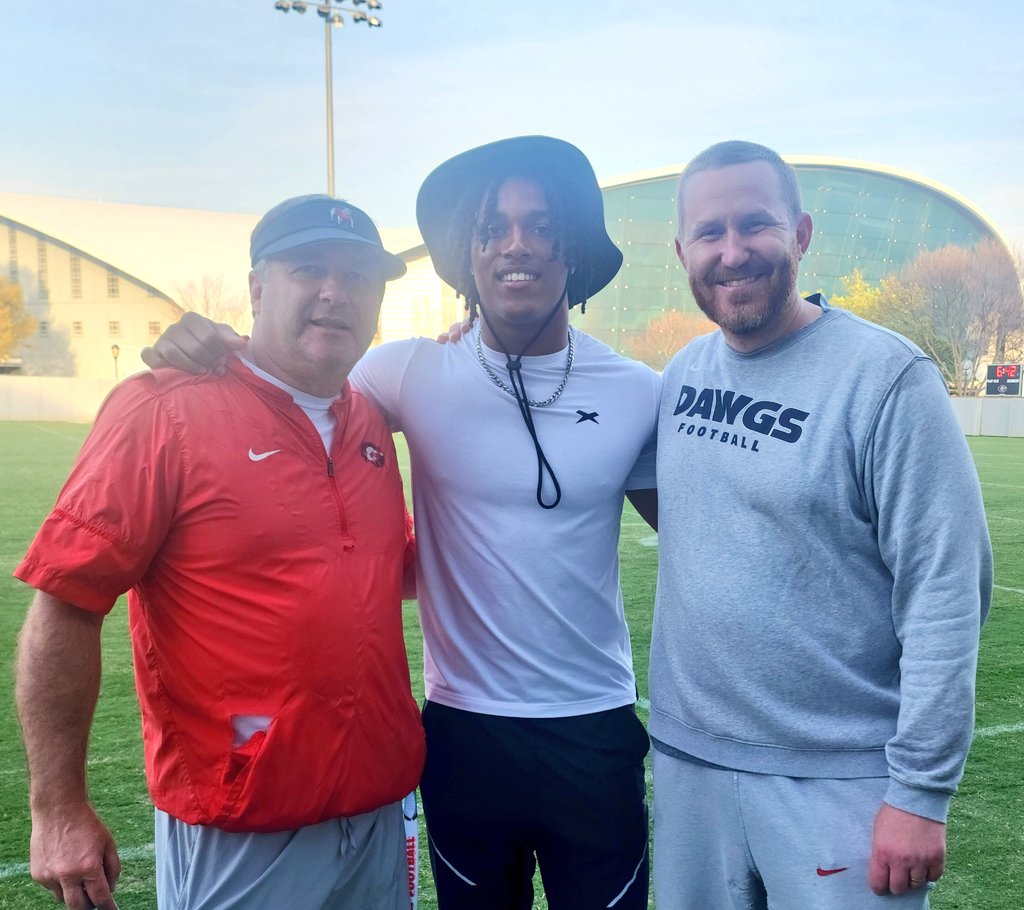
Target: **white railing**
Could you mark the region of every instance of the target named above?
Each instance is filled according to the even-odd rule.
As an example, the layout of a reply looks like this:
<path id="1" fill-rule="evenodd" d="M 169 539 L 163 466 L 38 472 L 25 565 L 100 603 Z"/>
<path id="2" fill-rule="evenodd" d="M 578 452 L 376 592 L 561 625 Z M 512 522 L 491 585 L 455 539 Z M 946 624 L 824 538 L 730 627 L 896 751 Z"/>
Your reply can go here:
<path id="1" fill-rule="evenodd" d="M 953 407 L 965 435 L 980 436 L 1024 437 L 1024 399 L 1017 397 L 979 397 L 975 398 L 951 398 Z"/>
<path id="2" fill-rule="evenodd" d="M 66 377 L 26 377 L 0 374 L 0 420 L 92 422 L 99 407 L 115 383 L 113 379 Z"/>

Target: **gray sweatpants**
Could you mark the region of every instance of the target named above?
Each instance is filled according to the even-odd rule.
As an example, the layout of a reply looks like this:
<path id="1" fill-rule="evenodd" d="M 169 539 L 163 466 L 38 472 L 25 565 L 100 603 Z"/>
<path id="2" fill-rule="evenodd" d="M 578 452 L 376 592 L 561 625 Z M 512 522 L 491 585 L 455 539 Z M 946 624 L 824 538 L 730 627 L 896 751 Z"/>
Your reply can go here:
<path id="1" fill-rule="evenodd" d="M 741 772 L 703 766 L 652 749 L 654 786 L 654 889 L 658 910 L 900 910 L 928 910 L 928 888 L 923 887 L 898 896 L 875 896 L 867 883 L 873 823 L 888 786 L 888 778 L 862 778 L 850 780 L 801 779 Z"/>
<path id="2" fill-rule="evenodd" d="M 263 908 L 294 908 L 300 910 L 409 910 L 409 899 L 406 872 L 404 824 L 400 802 L 363 815 L 326 821 L 287 833 L 231 833 L 209 827 L 188 825 L 157 809 L 155 823 L 157 893 L 159 910 L 259 910 Z"/>

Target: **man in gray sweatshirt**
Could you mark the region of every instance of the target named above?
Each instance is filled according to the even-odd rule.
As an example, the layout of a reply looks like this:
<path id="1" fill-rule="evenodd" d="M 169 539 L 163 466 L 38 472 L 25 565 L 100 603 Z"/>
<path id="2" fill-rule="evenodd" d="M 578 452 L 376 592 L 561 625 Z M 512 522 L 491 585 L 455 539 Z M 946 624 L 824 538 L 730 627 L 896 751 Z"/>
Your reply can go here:
<path id="1" fill-rule="evenodd" d="M 713 145 L 690 164 L 680 180 L 677 249 L 699 306 L 721 329 L 689 344 L 665 370 L 658 445 L 660 567 L 650 669 L 655 791 L 655 892 L 659 910 L 921 908 L 944 868 L 946 814 L 971 742 L 978 636 L 991 596 L 991 551 L 975 469 L 936 366 L 912 341 L 796 291 L 798 265 L 812 238 L 811 216 L 802 211 L 795 174 L 773 151 L 749 142 Z"/>

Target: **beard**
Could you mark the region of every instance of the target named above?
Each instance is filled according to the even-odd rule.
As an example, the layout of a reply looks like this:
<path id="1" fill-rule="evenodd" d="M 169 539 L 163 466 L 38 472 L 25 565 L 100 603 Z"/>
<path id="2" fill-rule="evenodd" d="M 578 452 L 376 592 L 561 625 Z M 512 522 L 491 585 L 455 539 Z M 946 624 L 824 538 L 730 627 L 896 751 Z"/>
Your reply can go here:
<path id="1" fill-rule="evenodd" d="M 744 277 L 743 270 L 733 275 L 724 276 L 717 272 L 711 272 L 706 281 L 703 276 L 689 276 L 689 284 L 696 303 L 705 315 L 727 333 L 738 337 L 762 332 L 778 322 L 795 294 L 799 264 L 799 258 L 789 255 L 785 260 L 776 262 L 764 289 L 752 288 L 748 291 L 731 293 L 727 302 L 718 299 L 719 281 Z"/>

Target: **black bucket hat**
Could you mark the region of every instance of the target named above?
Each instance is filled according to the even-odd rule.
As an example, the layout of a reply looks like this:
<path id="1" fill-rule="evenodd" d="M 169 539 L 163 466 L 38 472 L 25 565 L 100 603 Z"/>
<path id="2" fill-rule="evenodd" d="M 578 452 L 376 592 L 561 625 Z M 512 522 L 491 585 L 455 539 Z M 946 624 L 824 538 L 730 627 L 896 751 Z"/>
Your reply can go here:
<path id="1" fill-rule="evenodd" d="M 269 210 L 261 219 L 252 232 L 250 244 L 251 261 L 254 266 L 258 260 L 276 255 L 306 244 L 325 241 L 359 244 L 372 247 L 381 262 L 385 279 L 393 280 L 405 275 L 406 267 L 404 261 L 384 249 L 378 230 L 366 212 L 345 201 L 325 194 L 312 194 L 288 199 Z"/>
<path id="2" fill-rule="evenodd" d="M 427 176 L 417 197 L 417 221 L 436 272 L 447 283 L 458 290 L 460 263 L 466 251 L 451 248 L 449 237 L 452 214 L 467 191 L 482 192 L 494 179 L 542 174 L 558 186 L 564 197 L 573 245 L 588 261 L 590 268 L 576 276 L 577 282 L 569 305 L 590 298 L 612 281 L 621 266 L 623 255 L 607 234 L 604 218 L 603 198 L 590 162 L 579 149 L 567 142 L 546 136 L 523 136 L 498 141 L 469 150 L 442 163 Z"/>

